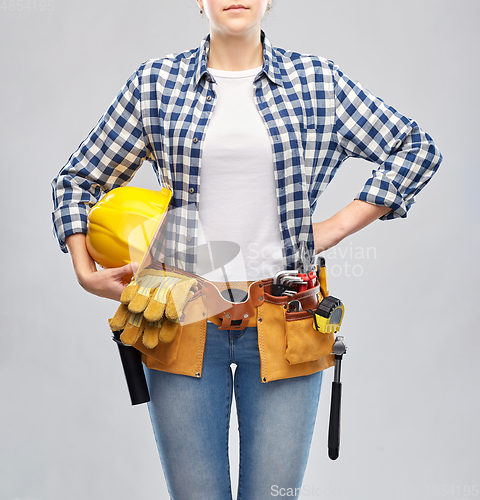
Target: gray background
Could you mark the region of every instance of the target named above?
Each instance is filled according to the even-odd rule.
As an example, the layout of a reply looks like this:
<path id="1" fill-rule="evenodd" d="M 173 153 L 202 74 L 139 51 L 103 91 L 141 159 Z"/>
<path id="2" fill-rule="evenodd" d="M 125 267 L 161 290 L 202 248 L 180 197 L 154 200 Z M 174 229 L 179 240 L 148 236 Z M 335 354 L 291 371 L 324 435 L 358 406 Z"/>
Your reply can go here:
<path id="1" fill-rule="evenodd" d="M 377 222 L 328 253 L 330 291 L 345 300 L 347 312 L 342 330 L 350 349 L 344 360 L 343 428 L 340 460 L 332 462 L 327 458 L 326 443 L 332 369 L 327 373 L 302 496 L 306 498 L 382 499 L 467 498 L 479 496 L 480 481 L 478 293 L 479 205 L 476 191 L 478 182 L 478 25 L 480 2 L 470 0 L 277 0 L 263 27 L 274 45 L 332 58 L 347 74 L 415 120 L 436 140 L 445 157 L 443 165 L 404 221 Z M 109 0 L 51 0 L 51 10 L 41 11 L 47 3 L 19 1 L 6 1 L 0 7 L 1 77 L 0 105 L 2 194 L 0 198 L 2 246 L 2 332 L 0 338 L 0 500 L 43 500 L 168 499 L 145 404 L 131 408 L 116 348 L 111 342 L 107 322 L 116 308 L 113 302 L 88 295 L 76 283 L 69 257 L 60 253 L 50 229 L 51 200 L 49 183 L 108 106 L 120 87 L 143 60 L 196 47 L 209 28 L 193 1 Z M 347 204 L 362 187 L 372 168 L 367 162 L 349 160 L 320 201 L 314 219 L 323 220 Z M 138 186 L 155 187 L 154 175 L 147 164 L 133 181 Z M 236 469 L 238 448 L 232 444 L 232 470 Z M 232 440 L 237 425 L 232 421 Z"/>

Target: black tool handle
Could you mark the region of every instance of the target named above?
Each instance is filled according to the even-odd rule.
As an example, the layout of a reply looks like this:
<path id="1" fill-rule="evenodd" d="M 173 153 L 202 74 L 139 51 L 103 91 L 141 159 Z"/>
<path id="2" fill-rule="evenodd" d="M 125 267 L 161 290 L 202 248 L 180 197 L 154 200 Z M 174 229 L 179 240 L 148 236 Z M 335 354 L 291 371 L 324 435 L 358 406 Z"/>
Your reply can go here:
<path id="1" fill-rule="evenodd" d="M 332 381 L 331 403 L 328 442 L 328 455 L 331 460 L 335 460 L 339 457 L 340 437 L 340 418 L 341 400 L 342 384 L 339 382 Z"/>
<path id="2" fill-rule="evenodd" d="M 142 363 L 141 358 L 141 353 L 133 347 L 125 345 L 120 341 L 120 332 L 113 332 L 113 340 L 117 343 L 123 367 L 132 405 L 142 404 L 150 401 L 150 398 Z"/>
<path id="3" fill-rule="evenodd" d="M 271 295 L 276 296 L 281 296 L 285 290 L 286 288 L 286 287 L 280 284 L 273 283 L 271 287 Z"/>

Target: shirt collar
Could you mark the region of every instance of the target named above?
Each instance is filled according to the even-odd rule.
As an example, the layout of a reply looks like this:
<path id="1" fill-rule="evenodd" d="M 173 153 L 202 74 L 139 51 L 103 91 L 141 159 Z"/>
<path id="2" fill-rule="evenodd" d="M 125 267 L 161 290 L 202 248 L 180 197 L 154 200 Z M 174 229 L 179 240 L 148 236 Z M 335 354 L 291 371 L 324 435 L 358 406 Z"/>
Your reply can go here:
<path id="1" fill-rule="evenodd" d="M 274 83 L 283 86 L 283 79 L 281 70 L 278 59 L 275 54 L 275 50 L 262 29 L 261 34 L 261 38 L 263 45 L 263 65 L 262 72 Z M 198 49 L 195 73 L 195 85 L 198 86 L 202 78 L 206 75 L 210 75 L 207 68 L 210 45 L 210 35 L 207 35 L 202 41 Z"/>
<path id="2" fill-rule="evenodd" d="M 272 82 L 277 84 L 283 86 L 283 80 L 282 73 L 277 55 L 275 50 L 268 39 L 263 31 L 261 33 L 261 39 L 263 43 L 263 57 L 264 61 L 263 66 L 263 71 L 266 75 Z"/>
<path id="3" fill-rule="evenodd" d="M 194 74 L 195 74 L 195 86 L 198 87 L 200 81 L 204 75 L 208 74 L 207 64 L 208 60 L 210 40 L 210 35 L 209 35 L 203 39 L 197 51 L 197 59 L 195 64 L 196 66 Z"/>

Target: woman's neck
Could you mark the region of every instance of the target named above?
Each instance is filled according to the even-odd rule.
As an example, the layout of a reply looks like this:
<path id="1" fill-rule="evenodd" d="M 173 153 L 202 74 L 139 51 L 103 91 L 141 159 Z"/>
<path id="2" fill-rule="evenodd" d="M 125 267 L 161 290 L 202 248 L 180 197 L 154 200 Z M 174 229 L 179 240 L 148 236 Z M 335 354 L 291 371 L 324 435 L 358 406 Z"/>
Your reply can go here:
<path id="1" fill-rule="evenodd" d="M 231 71 L 239 71 L 246 70 L 262 66 L 263 62 L 263 49 L 259 33 L 256 29 L 255 32 L 241 36 L 235 36 L 227 35 L 213 31 L 210 35 L 210 49 L 209 54 L 208 67 L 215 69 Z"/>

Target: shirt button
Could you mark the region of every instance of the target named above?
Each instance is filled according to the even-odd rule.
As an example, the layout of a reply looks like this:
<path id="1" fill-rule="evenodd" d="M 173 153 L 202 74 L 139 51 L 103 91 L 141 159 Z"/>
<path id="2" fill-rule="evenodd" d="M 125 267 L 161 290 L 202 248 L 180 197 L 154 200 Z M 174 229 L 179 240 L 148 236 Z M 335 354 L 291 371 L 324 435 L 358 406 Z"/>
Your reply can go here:
<path id="1" fill-rule="evenodd" d="M 190 188 L 189 191 L 190 194 L 193 194 L 195 192 L 194 188 Z"/>
<path id="2" fill-rule="evenodd" d="M 207 101 L 211 101 L 212 97 L 211 99 L 211 96 L 207 96 L 206 100 L 207 98 Z"/>
<path id="3" fill-rule="evenodd" d="M 192 238 L 191 236 L 187 236 L 187 242 L 191 242 Z"/>
<path id="4" fill-rule="evenodd" d="M 198 141 L 198 140 L 195 136 L 193 139 L 194 144 L 195 143 L 199 142 Z"/>

